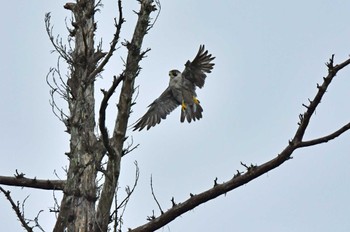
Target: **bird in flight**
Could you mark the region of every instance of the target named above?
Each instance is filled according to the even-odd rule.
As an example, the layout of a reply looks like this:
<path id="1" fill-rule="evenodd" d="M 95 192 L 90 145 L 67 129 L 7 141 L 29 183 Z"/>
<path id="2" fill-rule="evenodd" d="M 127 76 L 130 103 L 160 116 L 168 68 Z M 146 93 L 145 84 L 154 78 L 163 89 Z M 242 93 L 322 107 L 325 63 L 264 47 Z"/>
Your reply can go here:
<path id="1" fill-rule="evenodd" d="M 148 129 L 160 123 L 161 119 L 165 119 L 174 109 L 181 105 L 181 112 L 180 121 L 184 123 L 185 119 L 189 122 L 199 120 L 202 116 L 203 109 L 200 104 L 195 91 L 196 87 L 203 88 L 205 81 L 206 73 L 210 73 L 214 65 L 212 62 L 215 58 L 205 50 L 204 45 L 201 45 L 197 54 L 192 62 L 188 60 L 185 65 L 185 69 L 182 73 L 177 70 L 171 70 L 169 73 L 170 78 L 169 85 L 165 91 L 152 103 L 148 106 L 149 108 L 145 115 L 139 119 L 133 129 L 141 131 L 145 127 Z"/>

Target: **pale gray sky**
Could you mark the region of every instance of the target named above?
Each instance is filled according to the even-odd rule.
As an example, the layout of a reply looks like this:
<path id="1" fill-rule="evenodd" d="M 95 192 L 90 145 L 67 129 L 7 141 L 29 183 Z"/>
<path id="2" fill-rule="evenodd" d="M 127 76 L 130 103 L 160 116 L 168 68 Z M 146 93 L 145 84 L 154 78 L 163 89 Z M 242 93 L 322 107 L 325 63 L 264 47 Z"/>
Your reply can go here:
<path id="1" fill-rule="evenodd" d="M 153 48 L 141 63 L 142 71 L 136 82 L 140 87 L 138 100 L 130 120 L 131 124 L 144 114 L 147 106 L 164 90 L 168 83 L 168 71 L 175 68 L 181 70 L 186 61 L 193 58 L 200 44 L 205 44 L 207 49 L 216 57 L 213 73 L 208 76 L 205 87 L 197 92 L 204 109 L 204 118 L 198 122 L 179 124 L 180 110 L 176 110 L 164 121 L 149 131 L 127 132 L 140 147 L 122 160 L 121 192 L 125 185 L 133 185 L 134 171 L 133 163 L 137 159 L 141 173 L 139 184 L 125 213 L 124 228 L 133 228 L 146 222 L 146 217 L 152 214 L 153 209 L 159 214 L 151 195 L 149 180 L 152 173 L 155 191 L 164 210 L 172 206 L 170 200 L 173 196 L 178 203 L 187 199 L 190 193 L 198 193 L 211 187 L 216 176 L 220 182 L 230 179 L 237 169 L 244 170 L 240 162 L 259 164 L 273 158 L 285 147 L 297 128 L 298 115 L 304 111 L 303 104 L 316 93 L 316 86 L 328 72 L 324 64 L 334 52 L 337 64 L 347 58 L 350 53 L 350 2 L 337 0 L 286 1 L 238 1 L 234 0 L 212 1 L 169 1 L 163 0 L 161 13 L 156 24 L 146 37 L 143 48 Z M 68 149 L 69 137 L 64 132 L 64 126 L 53 116 L 49 103 L 49 89 L 44 79 L 50 67 L 55 66 L 58 54 L 49 54 L 52 49 L 45 31 L 44 14 L 51 11 L 54 32 L 66 37 L 65 17 L 69 23 L 70 13 L 62 8 L 66 1 L 6 1 L 0 15 L 1 41 L 0 69 L 2 74 L 0 88 L 0 126 L 2 130 L 0 137 L 1 158 L 0 175 L 13 175 L 16 169 L 30 177 L 55 179 L 54 169 L 61 178 L 65 178 L 63 169 L 68 163 L 64 154 Z M 278 168 L 240 188 L 186 213 L 159 231 L 300 231 L 350 231 L 350 203 L 349 134 L 345 134 L 331 143 L 296 151 L 291 160 Z M 307 132 L 306 138 L 310 139 L 330 133 L 349 121 L 350 113 L 348 105 L 350 82 L 350 67 L 335 78 L 316 113 Z M 48 191 L 4 187 L 11 190 L 13 199 L 21 201 L 30 194 L 25 210 L 26 216 L 32 218 L 43 208 L 39 223 L 50 232 L 56 219 L 49 209 L 53 204 L 52 192 Z M 98 28 L 96 41 L 102 37 L 106 50 L 114 32 L 113 23 L 116 10 L 116 1 L 105 1 L 101 13 L 97 13 Z M 5 197 L 0 195 L 0 227 L 5 231 L 22 231 L 21 226 Z M 122 46 L 97 83 L 97 88 L 108 88 L 113 76 L 120 73 L 125 50 Z M 124 1 L 125 22 L 121 39 L 130 39 L 136 17 L 131 11 L 139 9 L 136 1 Z M 112 127 L 115 116 L 114 104 L 109 104 L 108 123 Z M 97 100 L 102 97 L 97 90 Z"/>

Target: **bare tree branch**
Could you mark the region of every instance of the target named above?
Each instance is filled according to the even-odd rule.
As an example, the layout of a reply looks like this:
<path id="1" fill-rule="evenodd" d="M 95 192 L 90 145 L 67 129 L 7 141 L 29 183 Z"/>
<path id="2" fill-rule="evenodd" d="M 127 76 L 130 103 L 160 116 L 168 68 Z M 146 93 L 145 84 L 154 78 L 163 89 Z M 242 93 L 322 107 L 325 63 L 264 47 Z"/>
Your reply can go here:
<path id="1" fill-rule="evenodd" d="M 127 204 L 127 203 L 130 199 L 130 198 L 134 191 L 137 185 L 139 178 L 140 173 L 137 161 L 134 162 L 135 166 L 135 179 L 133 187 L 130 190 L 130 188 L 128 185 L 125 190 L 127 194 L 127 196 L 118 204 L 117 209 L 124 208 Z"/>
<path id="2" fill-rule="evenodd" d="M 56 197 L 55 192 L 54 190 L 52 194 L 53 194 L 54 206 L 48 210 L 50 211 L 48 212 L 53 212 L 57 215 L 58 212 L 59 214 L 60 206 Z"/>
<path id="3" fill-rule="evenodd" d="M 43 210 L 40 210 L 37 215 L 34 219 L 33 221 L 35 222 L 35 226 L 33 226 L 38 228 L 43 232 L 45 232 L 45 230 L 40 226 L 39 221 L 39 216 L 41 212 L 42 214 Z"/>
<path id="4" fill-rule="evenodd" d="M 310 120 L 311 116 L 312 116 L 326 91 L 329 85 L 339 70 L 350 64 L 350 59 L 348 59 L 342 63 L 335 66 L 333 64 L 334 60 L 334 56 L 333 54 L 329 61 L 330 62 L 326 64 L 328 68 L 328 76 L 323 78 L 323 83 L 321 86 L 317 85 L 318 91 L 316 95 L 312 101 L 309 101 L 309 105 L 307 107 L 307 111 L 302 115 L 300 115 L 300 125 L 297 130 L 296 134 L 291 142 L 294 143 L 300 143 L 302 140 L 305 132 Z"/>
<path id="5" fill-rule="evenodd" d="M 117 182 L 120 172 L 120 163 L 124 145 L 127 126 L 130 112 L 131 102 L 134 86 L 134 81 L 140 70 L 139 65 L 140 60 L 143 58 L 144 53 L 141 52 L 141 49 L 144 36 L 146 35 L 151 13 L 156 10 L 152 0 L 142 0 L 140 10 L 138 14 L 138 18 L 131 42 L 127 42 L 126 46 L 128 50 L 128 54 L 124 72 L 125 76 L 120 94 L 118 106 L 118 113 L 113 132 L 113 135 L 111 139 L 111 144 L 117 155 L 108 157 L 105 182 L 102 189 L 97 209 L 97 215 L 96 222 L 98 226 L 102 231 L 106 231 L 109 223 L 110 208 L 113 201 Z"/>
<path id="6" fill-rule="evenodd" d="M 131 135 L 131 142 L 127 144 L 126 148 L 123 149 L 122 153 L 122 157 L 123 157 L 129 153 L 130 153 L 134 150 L 138 148 L 139 144 L 138 144 L 134 146 L 133 143 L 133 138 Z"/>
<path id="7" fill-rule="evenodd" d="M 49 190 L 63 190 L 65 185 L 66 181 L 62 180 L 42 180 L 34 178 L 29 178 L 14 176 L 16 177 L 0 176 L 0 184 L 11 186 L 24 187 L 34 188 L 38 189 Z"/>
<path id="8" fill-rule="evenodd" d="M 64 112 L 62 108 L 58 106 L 55 99 L 55 95 L 57 94 L 61 97 L 67 102 L 68 102 L 69 94 L 69 88 L 65 83 L 60 72 L 60 58 L 58 58 L 57 63 L 57 67 L 55 68 L 51 68 L 46 76 L 46 81 L 50 88 L 50 98 L 51 96 L 50 104 L 52 108 L 52 111 L 56 117 L 66 125 L 68 131 L 69 126 L 68 123 L 68 115 Z M 57 82 L 56 77 L 57 75 L 60 83 Z M 50 76 L 51 82 L 49 79 Z"/>
<path id="9" fill-rule="evenodd" d="M 61 57 L 69 64 L 72 64 L 72 59 L 67 50 L 65 45 L 63 44 L 62 40 L 58 35 L 55 40 L 55 38 L 53 35 L 53 26 L 51 26 L 51 21 L 50 23 L 51 17 L 50 13 L 46 13 L 48 14 L 45 14 L 45 25 L 47 33 L 51 42 L 55 49 L 54 51 L 58 52 Z"/>
<path id="10" fill-rule="evenodd" d="M 126 207 L 138 183 L 140 173 L 137 161 L 134 162 L 135 166 L 135 179 L 133 187 L 131 189 L 128 185 L 125 189 L 127 195 L 126 196 L 116 207 L 114 214 L 115 214 L 115 224 L 114 228 L 117 228 L 118 224 L 119 226 L 119 231 L 121 231 L 122 224 L 123 220 L 123 216 L 126 209 Z M 121 208 L 121 214 L 120 212 L 118 217 L 118 213 Z M 117 205 L 117 202 L 116 203 Z"/>
<path id="11" fill-rule="evenodd" d="M 90 80 L 96 77 L 97 74 L 101 72 L 112 56 L 116 48 L 115 48 L 119 40 L 120 36 L 121 29 L 122 25 L 125 21 L 123 17 L 122 6 L 121 0 L 118 0 L 118 6 L 119 16 L 118 21 L 115 19 L 114 18 L 115 22 L 116 31 L 113 38 L 112 42 L 110 44 L 110 48 L 107 54 L 103 60 L 93 72 L 89 75 L 88 79 Z M 97 3 L 100 4 L 100 1 Z"/>
<path id="12" fill-rule="evenodd" d="M 37 215 L 34 219 L 25 219 L 28 223 L 33 222 L 34 224 L 35 225 L 31 228 L 38 228 L 40 231 L 45 232 L 45 231 L 41 226 L 39 223 L 39 218 L 40 214 L 45 210 L 40 210 Z M 28 198 L 29 196 L 23 201 L 22 206 L 22 213 L 24 216 L 24 206 L 25 202 Z"/>
<path id="13" fill-rule="evenodd" d="M 24 214 L 20 212 L 19 203 L 18 201 L 16 205 L 10 195 L 10 191 L 8 191 L 4 190 L 0 185 L 0 190 L 5 196 L 10 203 L 17 216 L 17 217 L 26 231 L 30 232 L 34 231 L 31 229 L 33 228 L 29 226 L 24 217 Z"/>
<path id="14" fill-rule="evenodd" d="M 150 183 L 151 191 L 153 198 L 155 201 L 162 215 L 164 212 L 161 207 L 161 206 L 156 197 L 154 191 L 153 187 L 153 183 L 152 174 L 150 178 Z"/>
<path id="15" fill-rule="evenodd" d="M 110 98 L 119 84 L 124 78 L 124 74 L 121 74 L 117 79 L 114 75 L 112 85 L 108 91 L 102 90 L 101 91 L 103 92 L 104 96 L 102 100 L 99 112 L 99 126 L 103 143 L 108 153 L 108 155 L 112 156 L 116 156 L 114 149 L 110 146 L 109 138 L 107 129 L 105 125 L 106 111 L 107 105 L 108 107 L 108 102 Z"/>
<path id="16" fill-rule="evenodd" d="M 339 136 L 345 132 L 350 129 L 350 123 L 348 123 L 336 131 L 330 134 L 323 137 L 322 137 L 315 139 L 307 141 L 302 141 L 299 145 L 299 147 L 304 147 L 317 145 L 322 143 L 326 143 L 329 141 L 334 139 Z"/>
<path id="17" fill-rule="evenodd" d="M 150 24 L 147 30 L 150 31 L 148 30 L 152 29 L 155 24 L 156 23 L 161 12 L 161 5 L 160 0 L 155 0 L 154 2 L 156 3 L 158 11 L 156 16 L 152 23 Z"/>
<path id="18" fill-rule="evenodd" d="M 53 90 L 57 91 L 57 92 L 64 100 L 68 101 L 69 93 L 69 88 L 63 79 L 60 70 L 60 57 L 58 57 L 57 61 L 56 68 L 50 68 L 50 69 L 46 77 L 46 81 L 50 88 Z M 56 75 L 58 76 L 59 80 L 60 83 L 57 82 Z M 50 73 L 51 75 L 51 82 L 49 79 Z"/>
<path id="19" fill-rule="evenodd" d="M 350 125 L 348 124 L 331 134 L 322 138 L 315 139 L 310 141 L 302 142 L 303 136 L 309 123 L 311 117 L 315 111 L 333 78 L 335 77 L 338 71 L 350 64 L 350 59 L 347 60 L 340 64 L 333 66 L 334 58 L 334 54 L 327 65 L 328 69 L 328 73 L 327 77 L 323 78 L 323 84 L 318 87 L 318 91 L 316 95 L 306 108 L 306 112 L 299 117 L 300 119 L 299 126 L 293 138 L 282 152 L 278 156 L 271 160 L 260 165 L 245 165 L 242 163 L 247 169 L 245 173 L 238 172 L 227 182 L 220 184 L 218 184 L 216 180 L 213 188 L 198 194 L 190 194 L 190 198 L 183 202 L 175 204 L 172 198 L 173 206 L 169 210 L 147 223 L 129 231 L 129 232 L 154 231 L 166 225 L 179 216 L 206 202 L 241 186 L 249 182 L 273 169 L 278 167 L 286 161 L 289 160 L 293 152 L 297 149 L 302 147 L 314 145 L 328 141 L 340 135 L 350 129 Z"/>

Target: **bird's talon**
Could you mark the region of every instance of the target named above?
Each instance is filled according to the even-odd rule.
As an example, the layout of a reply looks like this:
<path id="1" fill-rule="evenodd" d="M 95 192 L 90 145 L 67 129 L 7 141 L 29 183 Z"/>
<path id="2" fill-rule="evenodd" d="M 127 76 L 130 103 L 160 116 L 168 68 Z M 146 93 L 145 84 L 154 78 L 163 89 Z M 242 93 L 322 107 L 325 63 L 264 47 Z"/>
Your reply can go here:
<path id="1" fill-rule="evenodd" d="M 194 103 L 198 105 L 200 102 L 196 97 L 193 97 L 193 99 Z"/>
<path id="2" fill-rule="evenodd" d="M 182 101 L 181 107 L 183 111 L 185 111 L 187 107 L 184 101 Z"/>

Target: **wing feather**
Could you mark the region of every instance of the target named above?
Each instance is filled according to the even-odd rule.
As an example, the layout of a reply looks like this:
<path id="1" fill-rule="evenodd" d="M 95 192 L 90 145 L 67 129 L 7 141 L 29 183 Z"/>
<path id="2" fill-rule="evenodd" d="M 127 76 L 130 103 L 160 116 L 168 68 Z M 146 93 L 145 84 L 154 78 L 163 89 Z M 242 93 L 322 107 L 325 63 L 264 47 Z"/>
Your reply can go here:
<path id="1" fill-rule="evenodd" d="M 176 108 L 180 105 L 180 103 L 176 101 L 170 88 L 168 87 L 161 95 L 161 96 L 154 101 L 154 102 L 149 105 L 149 109 L 148 110 L 143 117 L 139 119 L 133 129 L 134 131 L 137 130 L 141 131 L 143 128 L 148 127 L 145 129 L 149 130 L 152 127 L 161 122 L 161 119 L 165 119 L 167 116 L 169 114 Z"/>
<path id="2" fill-rule="evenodd" d="M 206 73 L 211 73 L 212 68 L 213 70 L 214 63 L 210 62 L 216 58 L 211 55 L 210 53 L 209 55 L 207 49 L 206 51 L 204 45 L 200 45 L 199 50 L 196 56 L 193 60 L 191 63 L 191 61 L 187 61 L 185 65 L 185 68 L 182 74 L 183 78 L 187 80 L 200 88 L 204 86 L 206 75 Z"/>

